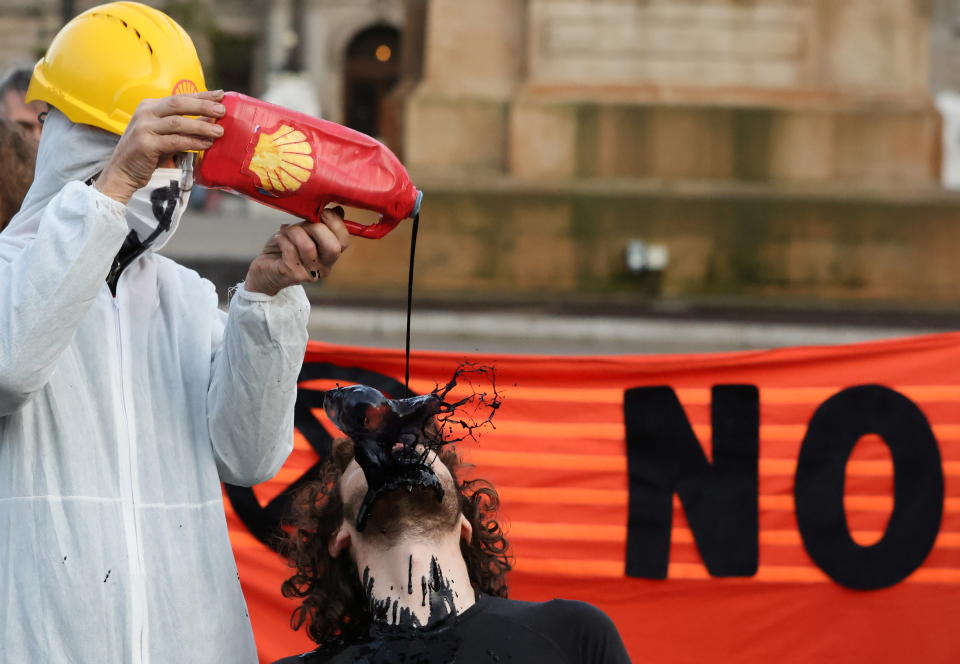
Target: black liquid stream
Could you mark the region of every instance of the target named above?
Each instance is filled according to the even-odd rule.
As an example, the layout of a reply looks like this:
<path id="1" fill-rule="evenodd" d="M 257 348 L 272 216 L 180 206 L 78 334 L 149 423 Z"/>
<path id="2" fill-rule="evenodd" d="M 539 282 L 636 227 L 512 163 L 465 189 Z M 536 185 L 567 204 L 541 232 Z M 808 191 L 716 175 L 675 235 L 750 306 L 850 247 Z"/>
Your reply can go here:
<path id="1" fill-rule="evenodd" d="M 413 219 L 413 223 L 411 235 L 407 295 L 407 309 L 406 326 L 405 349 L 405 379 L 404 384 L 409 394 L 410 363 L 412 306 L 413 300 L 414 268 L 417 238 L 419 229 L 419 213 Z"/>

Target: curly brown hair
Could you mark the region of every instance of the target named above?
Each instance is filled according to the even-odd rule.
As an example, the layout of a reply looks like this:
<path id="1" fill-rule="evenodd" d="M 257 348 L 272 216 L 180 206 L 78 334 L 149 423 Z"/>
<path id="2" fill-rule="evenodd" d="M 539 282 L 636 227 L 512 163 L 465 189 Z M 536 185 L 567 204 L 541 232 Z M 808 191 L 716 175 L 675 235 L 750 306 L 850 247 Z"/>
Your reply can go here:
<path id="1" fill-rule="evenodd" d="M 303 486 L 294 497 L 280 549 L 296 572 L 281 585 L 284 597 L 303 599 L 302 603 L 291 615 L 291 626 L 296 631 L 305 625 L 308 636 L 318 644 L 350 641 L 367 633 L 371 620 L 369 605 L 355 563 L 348 553 L 333 557 L 329 554 L 329 544 L 344 520 L 344 503 L 339 490 L 339 480 L 354 456 L 353 442 L 343 438 L 335 444 L 332 455 L 324 464 L 318 479 Z M 499 495 L 491 484 L 483 479 L 460 480 L 457 472 L 465 466 L 456 450 L 450 446 L 440 449 L 439 459 L 449 470 L 459 494 L 459 509 L 471 524 L 473 534 L 470 542 L 461 541 L 460 548 L 468 570 L 471 584 L 476 591 L 499 597 L 507 597 L 506 574 L 512 569 L 507 540 L 495 516 L 499 506 Z"/>
<path id="2" fill-rule="evenodd" d="M 0 173 L 4 173 L 0 181 L 0 232 L 4 229 L 20 208 L 25 196 L 33 181 L 34 175 L 36 146 L 30 144 L 29 140 L 23 137 L 17 127 L 6 121 L 0 121 Z"/>

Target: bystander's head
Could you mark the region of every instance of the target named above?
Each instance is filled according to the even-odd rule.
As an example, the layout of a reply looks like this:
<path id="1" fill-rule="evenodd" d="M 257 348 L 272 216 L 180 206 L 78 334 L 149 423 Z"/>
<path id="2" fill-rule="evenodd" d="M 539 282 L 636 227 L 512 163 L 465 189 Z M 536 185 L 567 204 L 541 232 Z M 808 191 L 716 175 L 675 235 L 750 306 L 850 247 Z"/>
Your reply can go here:
<path id="1" fill-rule="evenodd" d="M 36 100 L 29 102 L 23 101 L 32 76 L 32 67 L 20 65 L 10 68 L 0 79 L 0 113 L 5 120 L 17 127 L 24 137 L 30 139 L 34 144 L 34 152 L 39 141 L 42 124 L 38 116 L 49 108 L 45 102 Z"/>

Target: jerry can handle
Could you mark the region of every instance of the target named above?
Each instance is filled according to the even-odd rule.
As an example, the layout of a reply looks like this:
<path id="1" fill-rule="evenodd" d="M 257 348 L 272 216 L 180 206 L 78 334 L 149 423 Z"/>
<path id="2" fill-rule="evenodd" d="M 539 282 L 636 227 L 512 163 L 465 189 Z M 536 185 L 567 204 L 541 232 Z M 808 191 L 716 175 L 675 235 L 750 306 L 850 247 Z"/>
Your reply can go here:
<path id="1" fill-rule="evenodd" d="M 356 236 L 371 239 L 379 239 L 383 237 L 393 230 L 403 219 L 395 219 L 382 215 L 377 223 L 367 225 L 357 222 L 345 219 L 344 222 L 347 229 L 350 234 Z M 421 207 L 423 196 L 422 191 L 417 191 L 417 195 L 414 206 L 408 217 L 414 217 L 418 215 Z M 327 206 L 323 205 L 318 209 L 321 211 Z M 319 218 L 315 221 L 319 222 Z"/>
<path id="2" fill-rule="evenodd" d="M 383 237 L 391 231 L 399 224 L 401 220 L 396 220 L 384 216 L 375 224 L 366 225 L 350 220 L 344 220 L 345 225 L 350 234 L 356 236 L 371 239 L 379 239 Z"/>
<path id="3" fill-rule="evenodd" d="M 378 239 L 383 237 L 397 226 L 401 220 L 395 220 L 385 216 L 381 216 L 378 222 L 374 224 L 363 224 L 352 220 L 344 219 L 344 223 L 349 233 L 354 236 L 372 239 Z M 316 217 L 307 219 L 313 223 L 321 223 L 321 215 L 327 205 L 321 205 L 317 211 Z M 339 210 L 342 215 L 342 206 Z"/>

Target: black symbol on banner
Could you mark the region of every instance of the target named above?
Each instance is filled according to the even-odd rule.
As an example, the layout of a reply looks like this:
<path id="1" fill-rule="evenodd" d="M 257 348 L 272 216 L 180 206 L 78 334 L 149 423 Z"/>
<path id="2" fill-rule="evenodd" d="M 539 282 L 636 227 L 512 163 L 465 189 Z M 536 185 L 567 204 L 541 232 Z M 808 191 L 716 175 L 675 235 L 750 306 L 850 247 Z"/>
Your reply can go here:
<path id="1" fill-rule="evenodd" d="M 276 551 L 281 520 L 288 510 L 293 495 L 302 485 L 317 478 L 324 461 L 330 455 L 332 438 L 323 425 L 313 414 L 311 410 L 323 407 L 325 391 L 301 387 L 298 391 L 295 413 L 295 427 L 306 438 L 320 459 L 266 505 L 261 505 L 251 488 L 225 484 L 226 493 L 235 512 L 250 532 L 261 542 Z M 299 384 L 309 381 L 327 379 L 349 384 L 359 383 L 371 386 L 394 398 L 404 398 L 415 395 L 399 381 L 379 373 L 358 367 L 346 367 L 328 363 L 305 363 L 298 379 Z"/>

